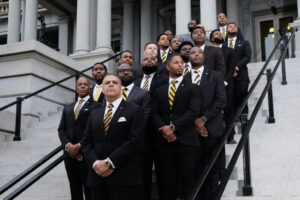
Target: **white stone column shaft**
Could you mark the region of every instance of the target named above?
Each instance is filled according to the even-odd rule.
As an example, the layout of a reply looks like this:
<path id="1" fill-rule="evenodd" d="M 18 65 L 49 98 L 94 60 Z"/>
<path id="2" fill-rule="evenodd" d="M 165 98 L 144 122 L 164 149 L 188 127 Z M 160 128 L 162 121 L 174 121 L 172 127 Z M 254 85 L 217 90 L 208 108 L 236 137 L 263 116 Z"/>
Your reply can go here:
<path id="1" fill-rule="evenodd" d="M 146 43 L 151 41 L 151 1 L 149 0 L 141 0 L 141 11 L 140 9 L 141 15 L 140 28 L 141 28 L 140 32 L 141 38 L 141 43 L 140 45 L 141 57 L 143 57 L 144 46 Z"/>
<path id="2" fill-rule="evenodd" d="M 26 0 L 25 13 L 26 11 L 25 18 L 25 24 L 24 39 L 25 41 L 32 40 L 36 40 L 37 36 L 37 0 Z"/>
<path id="3" fill-rule="evenodd" d="M 112 22 L 111 15 L 111 8 L 112 10 L 111 3 L 112 3 L 111 0 L 98 0 L 97 3 L 97 32 L 96 47 L 96 51 L 111 50 L 111 20 Z"/>
<path id="4" fill-rule="evenodd" d="M 21 8 L 21 1 L 19 0 L 10 0 L 9 3 L 8 22 L 8 29 L 7 42 L 8 44 L 11 43 L 19 42 L 20 34 L 20 26 Z"/>
<path id="5" fill-rule="evenodd" d="M 76 27 L 76 42 L 75 53 L 81 53 L 88 52 L 90 48 L 89 47 L 89 39 L 90 33 L 89 35 L 90 25 L 90 0 L 78 0 L 77 3 L 77 8 Z"/>
<path id="6" fill-rule="evenodd" d="M 176 0 L 176 6 L 175 4 L 176 14 L 176 35 L 180 35 L 185 34 L 188 32 L 187 25 L 188 23 L 191 19 L 191 0 Z"/>
<path id="7" fill-rule="evenodd" d="M 216 0 L 200 0 L 200 6 L 201 24 L 203 24 L 204 25 L 207 33 L 206 35 L 208 35 L 210 32 L 216 28 L 217 20 L 216 2 Z"/>
<path id="8" fill-rule="evenodd" d="M 60 18 L 59 27 L 59 42 L 58 40 L 60 52 L 66 55 L 68 54 L 68 26 L 69 26 L 68 22 L 68 18 L 62 18 L 61 20 Z"/>
<path id="9" fill-rule="evenodd" d="M 298 14 L 297 18 L 300 18 L 300 0 L 297 0 L 297 14 Z"/>
<path id="10" fill-rule="evenodd" d="M 238 24 L 239 24 L 238 12 L 239 8 L 238 10 L 238 4 L 237 0 L 227 0 L 227 16 L 228 22 L 234 22 Z"/>
<path id="11" fill-rule="evenodd" d="M 123 44 L 123 50 L 128 50 L 133 51 L 133 6 L 134 6 L 133 2 L 125 2 L 124 0 L 123 7 L 123 40 L 122 38 Z"/>

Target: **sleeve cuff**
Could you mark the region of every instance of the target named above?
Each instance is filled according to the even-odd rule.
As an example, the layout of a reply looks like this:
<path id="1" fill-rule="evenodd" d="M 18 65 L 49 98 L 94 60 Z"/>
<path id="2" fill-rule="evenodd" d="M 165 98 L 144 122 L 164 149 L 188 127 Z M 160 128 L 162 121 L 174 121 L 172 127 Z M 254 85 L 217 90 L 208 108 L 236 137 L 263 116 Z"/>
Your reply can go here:
<path id="1" fill-rule="evenodd" d="M 68 143 L 66 144 L 64 148 L 65 151 L 69 150 L 67 148 L 67 146 L 68 144 L 72 144 L 70 142 Z"/>
<path id="2" fill-rule="evenodd" d="M 107 160 L 111 165 L 112 169 L 115 169 L 115 165 L 114 164 L 110 159 L 108 156 Z"/>
<path id="3" fill-rule="evenodd" d="M 92 167 L 94 168 L 95 164 L 100 161 L 98 160 L 97 160 L 93 163 Z"/>
<path id="4" fill-rule="evenodd" d="M 236 65 L 235 70 L 239 71 L 239 69 Z"/>

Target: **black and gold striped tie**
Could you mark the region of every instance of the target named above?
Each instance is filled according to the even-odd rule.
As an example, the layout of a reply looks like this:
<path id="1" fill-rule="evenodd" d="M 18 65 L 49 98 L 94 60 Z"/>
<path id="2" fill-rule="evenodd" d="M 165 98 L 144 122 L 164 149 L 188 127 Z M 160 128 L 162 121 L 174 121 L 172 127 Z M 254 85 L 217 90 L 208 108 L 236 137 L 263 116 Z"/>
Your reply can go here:
<path id="1" fill-rule="evenodd" d="M 148 91 L 148 86 L 149 88 L 148 84 L 149 86 L 149 79 L 150 75 L 146 75 L 146 78 L 144 84 L 143 89 Z"/>
<path id="2" fill-rule="evenodd" d="M 195 76 L 194 84 L 200 85 L 201 78 L 199 72 L 199 70 L 195 70 L 194 73 L 196 73 L 196 78 Z"/>
<path id="3" fill-rule="evenodd" d="M 174 80 L 170 83 L 172 83 L 169 94 L 169 98 L 170 110 L 172 110 L 172 107 L 173 105 L 176 92 L 176 84 L 179 82 L 176 80 Z"/>
<path id="4" fill-rule="evenodd" d="M 231 49 L 235 48 L 233 46 L 233 39 L 229 39 L 229 48 L 233 48 Z"/>
<path id="5" fill-rule="evenodd" d="M 80 110 L 83 102 L 83 99 L 80 99 L 79 102 L 74 111 L 74 116 L 76 121 L 79 115 Z"/>
<path id="6" fill-rule="evenodd" d="M 124 87 L 122 92 L 122 96 L 123 100 L 125 100 L 126 102 L 127 98 L 127 92 L 128 88 Z"/>
<path id="7" fill-rule="evenodd" d="M 189 64 L 185 64 L 185 66 L 184 75 L 185 75 L 189 72 L 188 65 Z"/>
<path id="8" fill-rule="evenodd" d="M 101 86 L 99 85 L 97 85 L 97 89 L 93 97 L 94 101 L 98 101 L 101 91 L 99 90 L 101 90 Z"/>
<path id="9" fill-rule="evenodd" d="M 109 104 L 108 107 L 107 113 L 105 114 L 104 121 L 104 134 L 106 137 L 106 135 L 108 131 L 109 127 L 112 117 L 112 112 L 113 104 Z"/>
<path id="10" fill-rule="evenodd" d="M 163 51 L 161 59 L 163 64 L 166 60 L 166 53 L 167 52 Z"/>
<path id="11" fill-rule="evenodd" d="M 222 33 L 221 34 L 224 41 L 225 41 L 226 37 L 225 31 L 225 27 L 222 27 Z"/>

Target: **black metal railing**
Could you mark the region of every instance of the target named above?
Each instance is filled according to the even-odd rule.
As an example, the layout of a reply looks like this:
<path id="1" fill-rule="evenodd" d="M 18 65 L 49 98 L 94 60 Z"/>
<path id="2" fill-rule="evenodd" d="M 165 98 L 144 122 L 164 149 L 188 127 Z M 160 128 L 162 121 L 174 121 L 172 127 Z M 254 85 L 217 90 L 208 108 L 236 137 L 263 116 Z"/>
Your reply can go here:
<path id="1" fill-rule="evenodd" d="M 23 101 L 42 92 L 60 84 L 70 79 L 75 77 L 77 78 L 82 74 L 87 71 L 91 70 L 93 67 L 92 65 L 84 70 L 80 71 L 78 71 L 74 74 L 63 79 L 36 91 L 23 97 L 17 97 L 17 100 L 10 103 L 0 108 L 0 111 L 4 110 L 14 105 L 18 105 L 16 107 L 16 112 L 15 131 L 15 135 L 13 139 L 14 141 L 18 141 L 21 140 L 21 135 L 20 131 L 21 127 L 21 113 L 22 101 Z M 119 52 L 113 56 L 101 62 L 102 63 L 108 62 L 109 61 L 113 59 L 122 54 L 122 52 Z"/>
<path id="2" fill-rule="evenodd" d="M 218 191 L 214 199 L 216 200 L 220 199 L 223 193 L 231 174 L 239 156 L 243 148 L 244 150 L 244 169 L 244 184 L 243 191 L 245 196 L 248 195 L 249 197 L 252 193 L 250 163 L 249 136 L 250 131 L 257 114 L 261 106 L 266 94 L 269 90 L 271 86 L 272 82 L 280 64 L 286 57 L 287 48 L 289 43 L 294 36 L 294 31 L 292 31 L 290 36 L 281 52 L 281 55 L 276 64 L 272 73 L 269 77 L 266 85 L 253 111 L 248 122 L 247 116 L 242 116 L 241 114 L 248 101 L 250 97 L 264 73 L 281 42 L 285 38 L 281 37 L 280 39 L 276 44 L 269 57 L 256 78 L 243 102 L 237 110 L 231 123 L 228 127 L 222 139 L 219 144 L 214 151 L 215 153 L 211 158 L 204 170 L 200 176 L 194 188 L 187 198 L 189 200 L 195 200 L 203 184 L 211 169 L 218 157 L 227 140 L 227 138 L 233 129 L 234 127 L 234 123 L 239 117 L 241 115 L 242 121 L 242 136 L 238 144 L 228 165 L 224 176 L 221 181 L 219 186 Z"/>

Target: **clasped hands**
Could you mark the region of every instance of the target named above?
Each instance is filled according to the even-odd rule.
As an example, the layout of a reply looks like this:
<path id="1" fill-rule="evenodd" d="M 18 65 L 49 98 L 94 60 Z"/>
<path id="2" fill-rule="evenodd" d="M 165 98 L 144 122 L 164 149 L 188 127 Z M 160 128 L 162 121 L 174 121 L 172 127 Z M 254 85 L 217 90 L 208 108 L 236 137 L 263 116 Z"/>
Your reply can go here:
<path id="1" fill-rule="evenodd" d="M 164 139 L 166 139 L 170 144 L 170 142 L 174 142 L 177 138 L 174 132 L 175 131 L 171 129 L 170 125 L 166 125 L 158 129 L 162 135 Z"/>
<path id="2" fill-rule="evenodd" d="M 93 165 L 93 168 L 94 170 L 99 176 L 106 177 L 112 174 L 113 173 L 113 169 L 112 169 L 109 167 L 105 165 L 105 160 L 100 160 L 96 161 Z"/>
<path id="3" fill-rule="evenodd" d="M 205 125 L 205 123 L 202 118 L 198 118 L 194 121 L 195 127 L 197 131 L 202 137 L 206 137 L 208 136 L 208 132 L 204 125 Z"/>
<path id="4" fill-rule="evenodd" d="M 83 156 L 82 155 L 79 151 L 80 149 L 80 145 L 78 144 L 74 144 L 68 143 L 66 147 L 67 152 L 70 157 L 75 159 L 79 161 L 82 161 L 83 160 Z"/>

